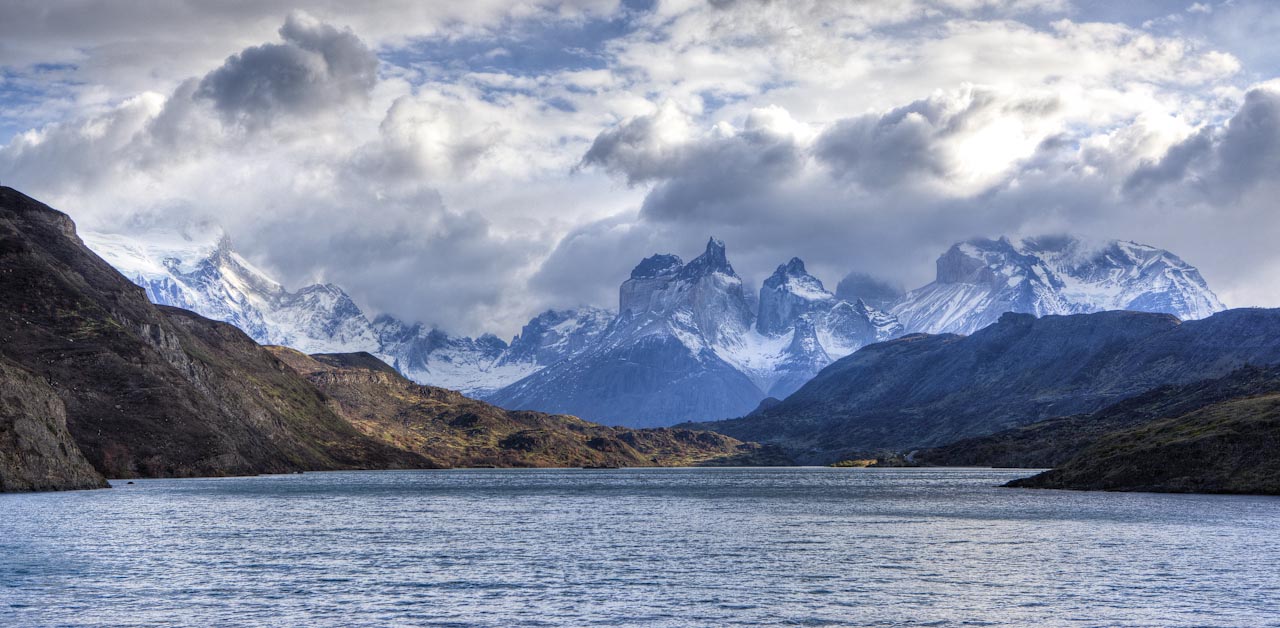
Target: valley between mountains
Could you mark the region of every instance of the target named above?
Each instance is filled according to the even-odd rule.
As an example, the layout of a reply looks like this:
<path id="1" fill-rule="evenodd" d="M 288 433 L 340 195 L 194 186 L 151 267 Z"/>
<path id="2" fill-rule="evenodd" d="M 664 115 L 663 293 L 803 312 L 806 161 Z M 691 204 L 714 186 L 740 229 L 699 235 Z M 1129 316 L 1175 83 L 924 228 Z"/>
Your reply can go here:
<path id="1" fill-rule="evenodd" d="M 321 284 L 290 291 L 239 255 L 217 229 L 136 237 L 78 233 L 69 217 L 9 188 L 1 188 L 0 210 L 0 491 L 99 488 L 110 478 L 280 473 L 310 470 L 520 466 L 621 466 L 827 464 L 854 458 L 892 459 L 906 464 L 985 465 L 1056 468 L 1014 485 L 1027 487 L 1254 493 L 1280 493 L 1280 422 L 1274 398 L 1280 391 L 1280 310 L 1226 309 L 1194 267 L 1166 250 L 1119 240 L 1094 246 L 1070 237 L 976 239 L 953 246 L 939 258 L 935 282 L 907 292 L 853 272 L 832 292 L 793 257 L 754 290 L 734 271 L 726 244 L 712 238 L 693 260 L 658 253 L 641 261 L 621 283 L 616 311 L 590 307 L 539 313 L 509 342 L 491 336 L 464 338 L 384 315 L 370 320 L 340 286 Z"/>

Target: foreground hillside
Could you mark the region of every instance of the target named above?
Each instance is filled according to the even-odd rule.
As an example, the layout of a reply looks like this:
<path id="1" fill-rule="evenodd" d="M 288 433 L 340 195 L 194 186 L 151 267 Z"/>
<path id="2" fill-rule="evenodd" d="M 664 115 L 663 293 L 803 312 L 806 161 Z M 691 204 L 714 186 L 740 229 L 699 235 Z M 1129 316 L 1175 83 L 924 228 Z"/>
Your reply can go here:
<path id="1" fill-rule="evenodd" d="M 1238 399 L 1280 393 L 1280 367 L 1261 367 L 1247 366 L 1220 378 L 1156 388 L 1089 414 L 1054 418 L 917 452 L 914 461 L 935 466 L 985 466 L 1019 468 L 1050 468 L 1065 463 L 1096 442 L 1114 433 L 1171 417 L 1180 417 L 1212 405 Z"/>
<path id="2" fill-rule="evenodd" d="M 785 401 L 741 419 L 696 425 L 742 439 L 783 445 L 805 461 L 832 462 L 856 453 L 935 446 L 1051 418 L 1090 413 L 1153 388 L 1224 375 L 1247 364 L 1280 364 L 1280 310 L 1241 309 L 1222 312 L 1203 320 L 1183 322 L 1169 315 L 1134 312 L 1113 312 L 1037 318 L 1029 315 L 1005 314 L 996 324 L 968 336 L 916 335 L 870 346 L 834 363 Z"/>
<path id="3" fill-rule="evenodd" d="M 0 355 L 33 377 L 35 387 L 46 383 L 65 409 L 66 429 L 89 463 L 107 477 L 167 477 L 285 472 L 301 470 L 421 466 L 424 460 L 366 437 L 326 407 L 319 392 L 233 326 L 205 319 L 186 311 L 152 305 L 140 289 L 83 246 L 69 217 L 6 187 L 0 190 Z"/>
<path id="4" fill-rule="evenodd" d="M 415 384 L 368 353 L 306 355 L 285 347 L 270 347 L 271 351 L 325 394 L 332 408 L 365 434 L 396 447 L 419 454 L 439 467 L 490 465 L 508 467 L 619 466 L 664 466 L 718 464 L 751 465 L 788 463 L 777 451 L 714 433 L 667 429 L 638 430 L 600 426 L 571 416 L 524 411 L 508 411 L 445 389 Z"/>
<path id="5" fill-rule="evenodd" d="M 1008 486 L 1090 490 L 1268 494 L 1280 494 L 1280 391 L 1215 403 L 1184 415 L 1158 420 L 1107 434 L 1058 467 L 1033 477 L 1011 482 Z"/>

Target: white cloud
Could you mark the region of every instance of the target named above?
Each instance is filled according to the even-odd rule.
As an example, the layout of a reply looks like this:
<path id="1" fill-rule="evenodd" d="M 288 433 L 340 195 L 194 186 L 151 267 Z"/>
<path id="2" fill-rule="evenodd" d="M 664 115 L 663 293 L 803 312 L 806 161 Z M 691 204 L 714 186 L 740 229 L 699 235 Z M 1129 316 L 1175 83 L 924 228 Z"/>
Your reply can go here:
<path id="1" fill-rule="evenodd" d="M 0 60 L 7 84 L 47 89 L 47 107 L 16 106 L 9 123 L 31 128 L 0 148 L 0 177 L 100 228 L 202 215 L 222 221 L 250 257 L 295 283 L 322 278 L 342 283 L 364 305 L 464 331 L 513 331 L 539 307 L 611 303 L 617 283 L 641 256 L 664 250 L 694 254 L 709 234 L 728 240 L 736 268 L 752 277 L 799 253 L 830 284 L 855 267 L 910 285 L 929 277 L 933 257 L 953 239 L 1074 229 L 1087 235 L 1148 240 L 1196 261 L 1237 302 L 1280 303 L 1256 284 L 1260 275 L 1231 268 L 1225 250 L 1268 269 L 1277 259 L 1243 227 L 1208 240 L 1203 234 L 1226 217 L 1272 222 L 1258 207 L 1274 158 L 1237 136 L 1271 106 L 1247 89 L 1258 71 L 1202 38 L 1087 20 L 1064 2 L 1004 0 L 659 2 L 651 11 L 632 11 L 611 0 L 568 2 L 391 3 L 357 11 L 328 0 L 308 3 L 305 14 L 272 0 L 248 5 L 160 6 L 143 19 L 137 7 L 51 5 L 44 15 L 22 6 L 0 8 Z M 572 40 L 539 43 L 538 28 Z"/>

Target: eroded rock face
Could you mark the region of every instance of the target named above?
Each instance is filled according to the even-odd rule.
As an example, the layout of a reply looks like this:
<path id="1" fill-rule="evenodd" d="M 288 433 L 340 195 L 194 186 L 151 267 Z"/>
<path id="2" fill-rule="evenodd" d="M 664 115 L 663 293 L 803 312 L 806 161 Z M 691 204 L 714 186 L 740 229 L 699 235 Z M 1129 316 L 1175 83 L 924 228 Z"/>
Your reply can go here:
<path id="1" fill-rule="evenodd" d="M 106 481 L 86 460 L 66 428 L 66 411 L 61 399 L 42 379 L 13 363 L 0 357 L 0 492 L 94 489 L 107 487 Z"/>

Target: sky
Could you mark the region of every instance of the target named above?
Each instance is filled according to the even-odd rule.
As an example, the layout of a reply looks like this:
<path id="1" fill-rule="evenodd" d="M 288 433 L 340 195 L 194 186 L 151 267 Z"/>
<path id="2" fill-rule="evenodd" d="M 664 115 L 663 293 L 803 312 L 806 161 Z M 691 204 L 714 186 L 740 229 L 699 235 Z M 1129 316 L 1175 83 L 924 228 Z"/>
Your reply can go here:
<path id="1" fill-rule="evenodd" d="M 794 255 L 830 287 L 853 270 L 911 289 L 931 281 L 937 256 L 967 238 L 1071 233 L 1087 239 L 1128 239 L 1169 249 L 1197 266 L 1228 306 L 1280 306 L 1280 46 L 1280 4 L 1256 0 L 1189 2 L 1062 0 L 740 0 L 390 1 L 367 5 L 336 0 L 193 3 L 163 1 L 51 0 L 0 3 L 0 181 L 69 213 L 83 229 L 136 234 L 218 223 L 244 255 L 292 288 L 323 280 L 343 286 L 366 311 L 426 322 L 455 333 L 510 335 L 543 308 L 616 305 L 618 285 L 641 258 L 658 252 L 696 257 L 710 235 L 723 239 L 734 267 L 753 286 Z"/>

